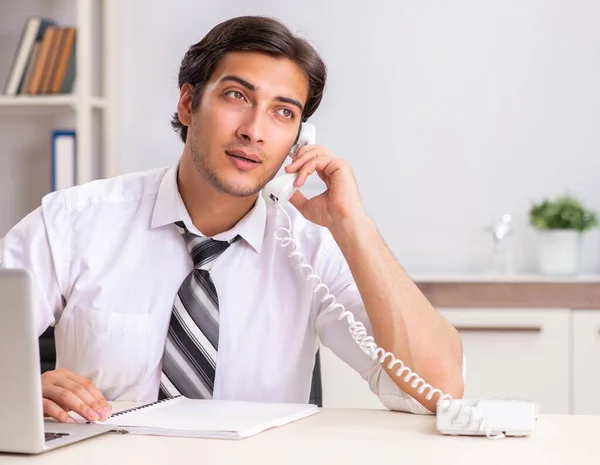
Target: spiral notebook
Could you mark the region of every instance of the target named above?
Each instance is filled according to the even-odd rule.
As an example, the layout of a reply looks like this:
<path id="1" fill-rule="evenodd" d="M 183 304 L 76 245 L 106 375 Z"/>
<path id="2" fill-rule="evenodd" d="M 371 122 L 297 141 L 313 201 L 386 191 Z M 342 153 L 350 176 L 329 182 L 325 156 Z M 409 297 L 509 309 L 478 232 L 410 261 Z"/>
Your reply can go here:
<path id="1" fill-rule="evenodd" d="M 263 403 L 257 402 L 191 399 L 181 396 L 177 396 L 115 413 L 103 423 L 113 425 L 132 434 L 164 436 L 206 438 L 241 439 L 255 435 L 268 429 L 281 426 L 301 419 L 319 412 L 318 406 L 311 404 L 277 403 Z"/>

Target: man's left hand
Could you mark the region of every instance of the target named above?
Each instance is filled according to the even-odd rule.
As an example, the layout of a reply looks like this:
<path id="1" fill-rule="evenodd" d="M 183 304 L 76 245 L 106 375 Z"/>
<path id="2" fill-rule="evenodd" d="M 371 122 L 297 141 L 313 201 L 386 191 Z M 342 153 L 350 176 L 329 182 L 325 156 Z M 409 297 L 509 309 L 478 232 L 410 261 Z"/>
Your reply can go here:
<path id="1" fill-rule="evenodd" d="M 303 186 L 308 176 L 316 171 L 327 187 L 326 191 L 315 197 L 308 199 L 299 191 L 295 192 L 290 201 L 307 220 L 330 229 L 339 222 L 352 217 L 365 215 L 359 196 L 357 184 L 351 167 L 349 163 L 334 156 L 325 147 L 317 145 L 308 145 L 300 148 L 297 152 L 293 162 L 284 169 L 288 173 L 298 172 L 298 175 L 294 186 L 298 188 Z"/>

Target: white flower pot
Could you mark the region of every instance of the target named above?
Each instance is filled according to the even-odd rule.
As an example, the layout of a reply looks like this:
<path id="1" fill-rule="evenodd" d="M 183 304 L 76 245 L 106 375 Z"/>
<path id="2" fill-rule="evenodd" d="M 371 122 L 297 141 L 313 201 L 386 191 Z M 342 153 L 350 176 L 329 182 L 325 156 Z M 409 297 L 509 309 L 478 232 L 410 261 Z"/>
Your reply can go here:
<path id="1" fill-rule="evenodd" d="M 576 274 L 579 270 L 581 242 L 581 233 L 574 230 L 551 230 L 538 232 L 537 245 L 539 271 L 544 274 L 559 275 L 565 275 Z"/>

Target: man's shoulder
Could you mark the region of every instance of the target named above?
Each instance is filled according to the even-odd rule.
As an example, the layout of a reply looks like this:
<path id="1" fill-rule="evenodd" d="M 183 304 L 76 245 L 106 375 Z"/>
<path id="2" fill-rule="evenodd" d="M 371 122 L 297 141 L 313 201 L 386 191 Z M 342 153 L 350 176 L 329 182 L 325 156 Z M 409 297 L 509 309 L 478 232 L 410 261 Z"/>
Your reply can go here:
<path id="1" fill-rule="evenodd" d="M 165 174 L 171 168 L 167 166 L 148 170 L 129 173 L 108 178 L 95 180 L 90 182 L 47 194 L 42 200 L 42 207 L 46 210 L 61 210 L 66 209 L 72 211 L 87 209 L 112 203 L 140 202 L 148 195 L 156 195 Z"/>

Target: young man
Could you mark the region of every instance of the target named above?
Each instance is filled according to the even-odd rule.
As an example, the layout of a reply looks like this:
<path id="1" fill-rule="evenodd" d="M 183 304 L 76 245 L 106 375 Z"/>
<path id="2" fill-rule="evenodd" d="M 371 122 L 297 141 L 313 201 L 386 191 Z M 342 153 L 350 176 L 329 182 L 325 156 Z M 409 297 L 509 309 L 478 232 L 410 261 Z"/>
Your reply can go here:
<path id="1" fill-rule="evenodd" d="M 314 357 L 319 341 L 357 370 L 389 409 L 419 413 L 435 412 L 438 395 L 431 399 L 389 369 L 364 354 L 351 337 L 346 320 L 338 320 L 339 310 L 321 301 L 322 293 L 312 293 L 313 281 L 305 281 L 274 236 L 277 227 L 287 227 L 287 219 L 277 206 L 267 206 L 258 192 L 275 176 L 297 139 L 302 125 L 318 108 L 326 81 L 326 67 L 313 49 L 277 21 L 261 17 L 239 17 L 220 24 L 189 49 L 182 62 L 179 78 L 180 97 L 172 123 L 184 142 L 183 154 L 176 166 L 102 180 L 47 195 L 39 206 L 8 233 L 3 244 L 3 267 L 31 269 L 37 281 L 35 301 L 38 333 L 55 324 L 58 369 L 42 374 L 44 413 L 61 421 L 70 421 L 69 409 L 92 421 L 110 416 L 109 399 L 148 401 L 178 394 L 194 397 L 306 403 L 309 396 Z M 362 321 L 379 346 L 392 353 L 434 387 L 457 398 L 463 393 L 463 360 L 461 342 L 456 330 L 433 309 L 395 260 L 362 207 L 351 167 L 322 146 L 312 145 L 301 148 L 285 171 L 298 173 L 298 188 L 314 172 L 326 183 L 327 192 L 308 200 L 298 191 L 284 207 L 292 220 L 292 233 L 299 250 L 338 301 Z"/>

